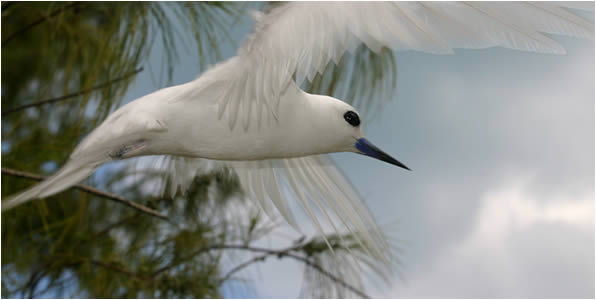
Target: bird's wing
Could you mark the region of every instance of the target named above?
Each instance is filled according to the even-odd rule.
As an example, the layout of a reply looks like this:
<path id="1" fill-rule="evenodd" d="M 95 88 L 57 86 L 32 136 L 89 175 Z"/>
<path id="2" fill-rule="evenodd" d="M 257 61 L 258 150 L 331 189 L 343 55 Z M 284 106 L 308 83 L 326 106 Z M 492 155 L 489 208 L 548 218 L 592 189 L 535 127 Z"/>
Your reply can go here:
<path id="1" fill-rule="evenodd" d="M 164 161 L 158 162 L 169 174 L 161 193 L 168 191 L 173 198 L 179 191 L 185 192 L 199 172 L 206 173 L 226 167 L 234 170 L 247 197 L 257 202 L 269 217 L 275 218 L 277 210 L 290 225 L 300 232 L 301 229 L 286 199 L 297 199 L 301 207 L 321 235 L 325 228 L 332 229 L 339 233 L 345 227 L 366 253 L 389 263 L 390 250 L 385 238 L 355 189 L 327 155 L 318 155 L 299 158 L 272 160 L 246 161 L 216 161 L 207 159 L 166 156 Z"/>
<path id="2" fill-rule="evenodd" d="M 228 162 L 228 165 L 234 168 L 243 187 L 250 197 L 258 200 L 264 211 L 269 215 L 273 215 L 270 203 L 273 203 L 275 207 L 288 223 L 299 231 L 300 229 L 293 216 L 285 199 L 289 198 L 298 200 L 301 207 L 312 221 L 318 232 L 322 235 L 324 231 L 324 224 L 328 224 L 336 233 L 340 233 L 340 228 L 347 228 L 362 247 L 375 257 L 388 260 L 389 248 L 385 239 L 361 198 L 350 182 L 339 170 L 327 155 L 318 155 L 298 158 L 275 160 L 266 160 L 242 162 Z"/>
<path id="3" fill-rule="evenodd" d="M 263 111 L 275 114 L 276 102 L 294 76 L 298 86 L 306 79 L 312 80 L 317 73 L 321 73 L 330 61 L 337 63 L 345 51 L 354 51 L 362 42 L 376 53 L 384 47 L 401 51 L 413 50 L 439 54 L 450 54 L 457 48 L 471 48 L 476 49 L 498 46 L 519 50 L 561 54 L 565 52 L 562 46 L 545 34 L 565 35 L 583 38 L 594 38 L 593 24 L 576 15 L 565 7 L 592 9 L 594 4 L 523 2 L 294 2 L 272 9 L 268 14 L 255 14 L 255 30 L 238 52 L 237 63 L 225 77 L 229 80 L 225 92 L 221 94 L 219 109 L 220 118 L 226 112 L 231 129 L 241 117 L 246 130 L 254 118 L 260 120 Z"/>

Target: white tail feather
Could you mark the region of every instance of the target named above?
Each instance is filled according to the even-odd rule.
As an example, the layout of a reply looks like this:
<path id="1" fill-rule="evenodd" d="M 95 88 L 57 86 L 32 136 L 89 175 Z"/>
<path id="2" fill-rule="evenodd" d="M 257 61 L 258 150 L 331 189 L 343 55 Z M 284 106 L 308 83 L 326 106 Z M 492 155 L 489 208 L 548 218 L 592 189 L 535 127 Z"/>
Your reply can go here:
<path id="1" fill-rule="evenodd" d="M 105 160 L 98 163 L 90 163 L 86 161 L 75 160 L 71 160 L 57 172 L 40 183 L 25 191 L 19 194 L 12 196 L 7 200 L 2 201 L 2 212 L 29 201 L 38 198 L 48 197 L 71 187 L 91 175 Z"/>

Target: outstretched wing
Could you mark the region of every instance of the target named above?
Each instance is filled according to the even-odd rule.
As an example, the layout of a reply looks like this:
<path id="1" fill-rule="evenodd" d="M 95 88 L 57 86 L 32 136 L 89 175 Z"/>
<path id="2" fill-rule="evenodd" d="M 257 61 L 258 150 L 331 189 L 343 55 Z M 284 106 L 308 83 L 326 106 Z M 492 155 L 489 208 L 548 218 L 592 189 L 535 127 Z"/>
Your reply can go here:
<path id="1" fill-rule="evenodd" d="M 164 156 L 165 160 L 156 161 L 156 166 L 169 174 L 161 193 L 168 190 L 172 198 L 179 192 L 185 192 L 199 173 L 207 173 L 220 168 L 227 167 L 234 170 L 247 197 L 257 202 L 267 215 L 273 218 L 279 213 L 293 227 L 300 232 L 301 227 L 296 220 L 287 200 L 297 200 L 304 212 L 312 221 L 318 232 L 323 236 L 324 228 L 331 228 L 337 232 L 347 229 L 363 250 L 370 255 L 388 263 L 390 259 L 390 252 L 387 242 L 360 196 L 349 181 L 326 154 L 299 158 L 272 160 L 248 161 L 218 161 L 196 158 L 188 158 L 173 156 Z"/>
<path id="2" fill-rule="evenodd" d="M 363 202 L 360 196 L 349 181 L 339 170 L 327 155 L 318 155 L 298 158 L 275 160 L 266 160 L 242 162 L 228 162 L 227 164 L 235 170 L 244 189 L 252 199 L 257 199 L 265 212 L 269 215 L 273 214 L 270 203 L 272 203 L 289 224 L 299 231 L 300 229 L 289 208 L 286 199 L 297 199 L 305 213 L 309 216 L 318 232 L 325 238 L 323 234 L 323 224 L 328 224 L 339 234 L 341 228 L 347 228 L 364 250 L 373 257 L 389 262 L 389 248 L 385 238 Z M 330 248 L 334 248 L 325 240 Z"/>
<path id="3" fill-rule="evenodd" d="M 564 48 L 545 34 L 565 35 L 583 38 L 594 38 L 593 24 L 567 10 L 564 6 L 576 8 L 593 8 L 593 4 L 517 2 L 293 2 L 273 9 L 268 14 L 255 16 L 257 20 L 254 32 L 239 51 L 233 69 L 225 77 L 228 82 L 226 92 L 220 95 L 219 117 L 227 116 L 231 129 L 237 123 L 235 119 L 242 119 L 245 129 L 249 127 L 252 120 L 261 118 L 262 112 L 275 113 L 276 104 L 288 83 L 294 77 L 299 86 L 305 79 L 312 80 L 317 73 L 321 73 L 330 61 L 337 63 L 345 51 L 353 51 L 362 43 L 377 53 L 384 47 L 403 51 L 412 50 L 438 54 L 450 54 L 457 48 L 470 48 L 477 49 L 497 46 L 526 51 L 560 54 L 566 53 Z"/>

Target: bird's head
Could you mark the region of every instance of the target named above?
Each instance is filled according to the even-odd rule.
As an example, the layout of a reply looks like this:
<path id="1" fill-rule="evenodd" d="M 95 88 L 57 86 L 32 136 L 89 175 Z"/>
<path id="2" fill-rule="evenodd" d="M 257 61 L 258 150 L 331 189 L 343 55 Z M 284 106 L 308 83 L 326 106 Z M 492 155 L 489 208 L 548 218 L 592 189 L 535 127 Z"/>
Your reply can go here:
<path id="1" fill-rule="evenodd" d="M 372 143 L 372 142 L 365 138 L 362 128 L 360 115 L 354 107 L 340 100 L 330 97 L 323 96 L 326 99 L 319 99 L 318 103 L 326 103 L 326 114 L 328 117 L 324 119 L 326 131 L 330 130 L 334 133 L 327 135 L 328 140 L 334 147 L 334 152 L 352 152 L 372 157 L 408 170 L 411 170 L 402 163 L 383 151 Z"/>

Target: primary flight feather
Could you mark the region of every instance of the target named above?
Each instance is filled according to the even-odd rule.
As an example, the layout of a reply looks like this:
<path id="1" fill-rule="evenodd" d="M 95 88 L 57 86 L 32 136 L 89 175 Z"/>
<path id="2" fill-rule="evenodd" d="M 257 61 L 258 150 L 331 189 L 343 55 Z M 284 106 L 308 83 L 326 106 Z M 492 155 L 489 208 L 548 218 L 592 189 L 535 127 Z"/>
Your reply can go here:
<path id="1" fill-rule="evenodd" d="M 205 162 L 227 165 L 235 170 L 243 187 L 253 199 L 257 200 L 268 214 L 273 214 L 270 204 L 295 228 L 300 227 L 293 218 L 285 199 L 297 199 L 320 232 L 324 231 L 316 214 L 319 210 L 337 231 L 340 226 L 346 227 L 369 254 L 388 261 L 388 245 L 376 223 L 347 179 L 324 154 L 338 152 L 353 152 L 370 156 L 407 169 L 403 164 L 382 151 L 364 138 L 358 112 L 348 104 L 328 96 L 307 94 L 298 87 L 305 80 L 311 80 L 331 62 L 337 63 L 346 51 L 353 51 L 362 43 L 377 53 L 384 47 L 402 51 L 413 50 L 439 54 L 452 54 L 456 48 L 484 48 L 497 46 L 520 50 L 544 53 L 563 54 L 565 50 L 545 33 L 587 38 L 594 38 L 593 25 L 567 8 L 593 9 L 593 3 L 451 2 L 297 2 L 282 5 L 265 14 L 255 13 L 255 29 L 236 56 L 211 68 L 195 80 L 181 85 L 165 88 L 128 103 L 113 113 L 77 146 L 66 165 L 53 175 L 32 188 L 2 202 L 2 212 L 32 199 L 47 197 L 71 187 L 91 174 L 100 166 L 108 161 L 148 155 L 168 155 L 171 159 L 169 180 L 174 187 L 173 192 L 185 189 Z"/>

